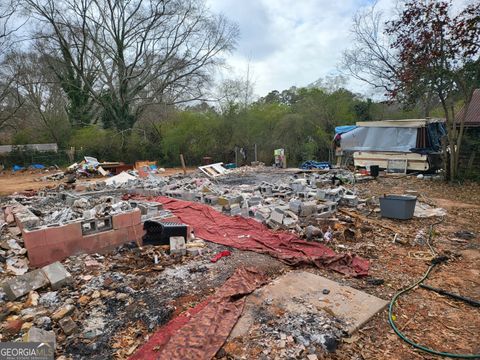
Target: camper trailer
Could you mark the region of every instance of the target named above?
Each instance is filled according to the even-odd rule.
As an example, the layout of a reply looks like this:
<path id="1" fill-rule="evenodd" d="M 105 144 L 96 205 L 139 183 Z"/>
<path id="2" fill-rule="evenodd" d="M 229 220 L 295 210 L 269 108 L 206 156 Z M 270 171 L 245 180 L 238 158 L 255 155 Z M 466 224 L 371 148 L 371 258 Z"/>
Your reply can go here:
<path id="1" fill-rule="evenodd" d="M 393 120 L 357 122 L 355 126 L 341 126 L 336 128 L 336 134 L 334 140 L 336 156 L 342 158 L 352 156 L 355 167 L 368 167 L 372 165 L 377 165 L 381 168 L 391 172 L 404 172 L 411 171 L 432 172 L 440 168 L 442 163 L 441 155 L 442 151 L 441 138 L 446 135 L 444 119 L 407 119 L 405 120 Z"/>

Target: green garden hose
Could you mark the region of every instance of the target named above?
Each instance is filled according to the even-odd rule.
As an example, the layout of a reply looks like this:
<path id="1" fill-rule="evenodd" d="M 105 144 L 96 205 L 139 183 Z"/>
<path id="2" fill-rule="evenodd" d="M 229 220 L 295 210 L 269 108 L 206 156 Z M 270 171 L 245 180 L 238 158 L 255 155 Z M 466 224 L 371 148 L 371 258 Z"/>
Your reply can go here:
<path id="1" fill-rule="evenodd" d="M 480 359 L 480 354 L 458 354 L 438 351 L 419 344 L 406 337 L 396 326 L 393 319 L 393 308 L 397 299 L 402 295 L 407 292 L 411 290 L 423 282 L 428 276 L 433 268 L 438 264 L 446 260 L 446 258 L 438 257 L 433 259 L 431 264 L 426 272 L 422 278 L 413 284 L 397 293 L 392 299 L 389 305 L 389 311 L 388 316 L 389 322 L 394 331 L 401 339 L 409 344 L 415 348 L 419 349 L 428 353 L 446 357 L 464 359 Z"/>

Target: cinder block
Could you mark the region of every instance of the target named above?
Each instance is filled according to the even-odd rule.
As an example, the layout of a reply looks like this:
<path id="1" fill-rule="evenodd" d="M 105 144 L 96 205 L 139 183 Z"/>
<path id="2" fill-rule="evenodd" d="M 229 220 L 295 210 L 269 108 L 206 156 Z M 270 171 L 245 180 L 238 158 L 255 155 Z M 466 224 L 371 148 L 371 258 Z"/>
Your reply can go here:
<path id="1" fill-rule="evenodd" d="M 316 211 L 317 205 L 315 201 L 308 201 L 302 203 L 300 209 L 300 216 L 308 216 L 314 214 Z"/>
<path id="2" fill-rule="evenodd" d="M 49 265 L 45 266 L 41 269 L 49 281 L 51 286 L 54 291 L 72 282 L 73 279 L 72 276 L 65 268 L 61 263 L 57 261 Z"/>
<path id="3" fill-rule="evenodd" d="M 271 214 L 270 219 L 272 221 L 278 224 L 283 224 L 284 214 L 280 209 L 274 209 Z"/>
<path id="4" fill-rule="evenodd" d="M 182 256 L 186 255 L 186 247 L 185 238 L 182 236 L 174 236 L 170 237 L 170 254 L 173 255 L 180 255 Z"/>
<path id="5" fill-rule="evenodd" d="M 37 269 L 22 275 L 17 276 L 7 281 L 2 284 L 3 289 L 7 296 L 10 300 L 14 300 L 20 297 L 29 293 L 30 291 L 38 289 L 48 285 L 49 281 L 45 275 L 41 270 Z"/>
<path id="6" fill-rule="evenodd" d="M 340 202 L 342 203 L 340 204 L 346 205 L 352 207 L 354 207 L 358 205 L 358 197 L 355 195 L 343 195 Z"/>
<path id="7" fill-rule="evenodd" d="M 302 203 L 303 202 L 297 199 L 291 199 L 289 202 L 289 209 L 296 214 L 299 214 L 300 212 L 300 210 Z"/>

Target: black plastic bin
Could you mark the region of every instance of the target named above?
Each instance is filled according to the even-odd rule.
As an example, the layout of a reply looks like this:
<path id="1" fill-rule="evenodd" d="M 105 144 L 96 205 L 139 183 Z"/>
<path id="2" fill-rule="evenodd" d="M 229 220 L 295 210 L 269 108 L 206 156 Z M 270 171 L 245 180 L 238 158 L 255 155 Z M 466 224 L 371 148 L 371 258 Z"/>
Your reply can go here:
<path id="1" fill-rule="evenodd" d="M 377 165 L 371 165 L 370 168 L 370 175 L 375 178 L 379 176 L 379 166 Z"/>
<path id="2" fill-rule="evenodd" d="M 386 195 L 379 198 L 380 202 L 381 216 L 387 218 L 406 220 L 412 218 L 414 213 L 417 198 L 415 196 L 407 195 Z"/>
<path id="3" fill-rule="evenodd" d="M 144 230 L 146 230 L 146 233 L 143 237 L 143 245 L 170 245 L 170 236 L 183 236 L 187 241 L 187 226 L 186 224 L 171 222 L 163 222 L 150 220 L 144 221 Z"/>

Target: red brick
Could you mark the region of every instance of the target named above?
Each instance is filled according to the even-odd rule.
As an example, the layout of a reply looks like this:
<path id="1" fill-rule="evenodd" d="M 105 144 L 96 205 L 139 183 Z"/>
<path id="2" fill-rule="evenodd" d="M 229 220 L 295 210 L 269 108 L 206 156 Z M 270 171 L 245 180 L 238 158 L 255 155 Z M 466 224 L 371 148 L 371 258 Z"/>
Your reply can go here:
<path id="1" fill-rule="evenodd" d="M 47 247 L 47 246 L 35 248 L 28 252 L 29 262 L 30 262 L 30 266 L 34 267 L 38 267 L 46 265 L 54 262 L 58 260 L 61 260 L 69 256 L 69 254 L 64 244 L 59 244 L 54 247 Z"/>
<path id="2" fill-rule="evenodd" d="M 45 229 L 46 233 L 46 241 L 48 246 L 59 244 L 72 241 L 79 240 L 82 238 L 82 234 L 81 223 L 77 222 L 78 223 L 73 223 L 61 226 L 52 227 L 48 227 Z"/>
<path id="3" fill-rule="evenodd" d="M 99 244 L 102 249 L 105 248 L 115 247 L 128 242 L 128 232 L 127 228 L 122 228 L 124 229 L 112 230 L 99 233 Z"/>
<path id="4" fill-rule="evenodd" d="M 113 229 L 127 228 L 128 227 L 132 225 L 132 214 L 130 213 L 124 213 L 120 214 L 114 215 L 112 217 L 112 223 Z"/>
<path id="5" fill-rule="evenodd" d="M 140 209 L 137 208 L 132 211 L 132 225 L 136 225 L 141 224 L 141 213 Z"/>
<path id="6" fill-rule="evenodd" d="M 112 216 L 112 221 L 113 229 L 127 228 L 127 227 L 141 223 L 141 212 L 139 209 L 135 209 L 132 211 L 115 215 Z"/>
<path id="7" fill-rule="evenodd" d="M 96 252 L 100 247 L 99 244 L 100 244 L 99 240 L 98 233 L 95 233 L 95 234 L 83 236 L 83 238 L 81 241 L 81 246 L 80 244 L 81 249 L 88 253 Z"/>
<path id="8" fill-rule="evenodd" d="M 25 247 L 28 251 L 35 248 L 40 247 L 45 247 L 46 245 L 46 236 L 45 229 L 40 229 L 38 230 L 34 230 L 30 231 L 26 230 L 22 230 L 22 237 L 24 241 Z"/>
<path id="9" fill-rule="evenodd" d="M 140 224 L 135 225 L 128 228 L 128 240 L 131 241 L 140 241 L 145 234 L 146 233 L 144 229 L 143 228 L 143 224 L 140 223 Z"/>

